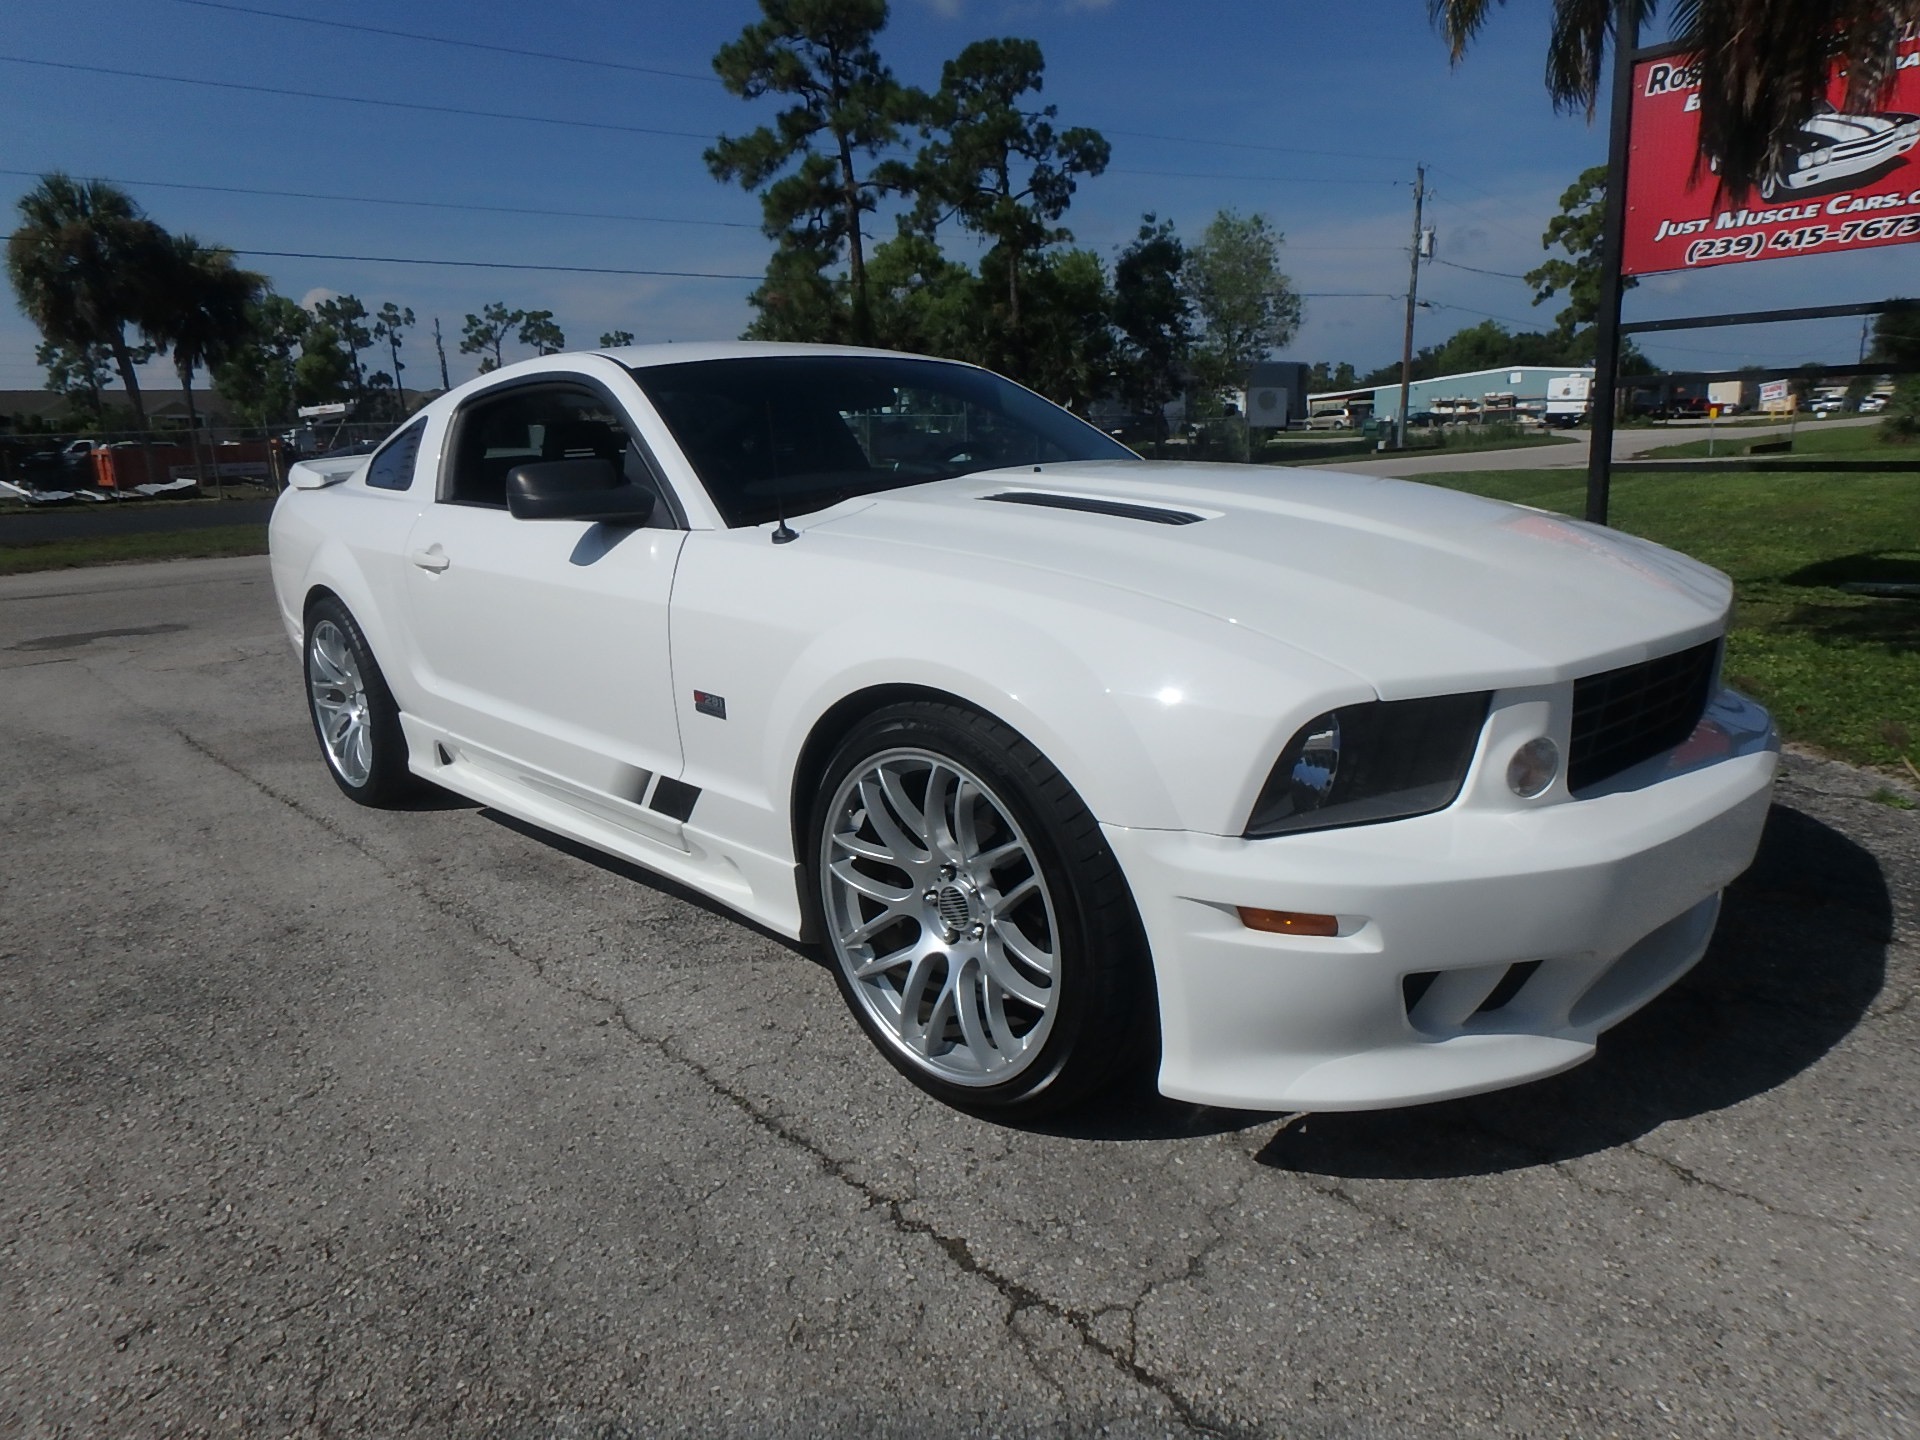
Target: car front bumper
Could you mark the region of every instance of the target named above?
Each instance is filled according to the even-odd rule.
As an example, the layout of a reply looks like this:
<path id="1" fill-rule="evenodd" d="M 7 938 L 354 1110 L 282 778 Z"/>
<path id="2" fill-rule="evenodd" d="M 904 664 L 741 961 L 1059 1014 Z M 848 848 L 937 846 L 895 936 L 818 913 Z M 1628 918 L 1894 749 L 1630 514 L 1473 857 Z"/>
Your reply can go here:
<path id="1" fill-rule="evenodd" d="M 1153 952 L 1163 1041 L 1159 1089 L 1172 1098 L 1240 1108 L 1310 1110 L 1386 1108 L 1483 1092 L 1560 1072 L 1592 1056 L 1598 1034 L 1654 998 L 1701 958 L 1711 937 L 1723 889 L 1752 862 L 1764 823 L 1779 755 L 1764 713 L 1749 705 L 1762 724 L 1722 759 L 1642 786 L 1592 798 L 1506 811 L 1465 807 L 1389 824 L 1254 840 L 1181 832 L 1103 828 L 1134 892 Z M 1337 915 L 1340 933 L 1326 938 L 1258 932 L 1241 923 L 1238 906 Z"/>

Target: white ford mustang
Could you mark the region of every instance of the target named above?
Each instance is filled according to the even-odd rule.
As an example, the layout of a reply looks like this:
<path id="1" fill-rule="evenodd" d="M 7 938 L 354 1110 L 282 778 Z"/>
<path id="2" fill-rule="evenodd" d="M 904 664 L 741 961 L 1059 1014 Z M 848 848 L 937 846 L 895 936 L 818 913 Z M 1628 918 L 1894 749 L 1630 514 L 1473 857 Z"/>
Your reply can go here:
<path id="1" fill-rule="evenodd" d="M 1598 1034 L 1657 995 L 1704 953 L 1724 887 L 1751 862 L 1768 805 L 1778 748 L 1766 713 L 1719 682 L 1731 587 L 1723 575 L 1655 545 L 1544 513 L 1399 481 L 1297 470 L 1153 463 L 995 374 L 946 361 L 831 347 L 715 343 L 548 356 L 480 377 L 435 401 L 371 456 L 297 465 L 270 526 L 277 601 L 305 668 L 312 720 L 333 779 L 355 801 L 383 804 L 422 779 L 672 877 L 786 935 L 825 944 L 852 1012 L 904 1074 L 953 1103 L 1031 1110 L 1070 1102 L 1158 1053 L 1160 1090 L 1180 1099 L 1252 1108 L 1367 1109 L 1465 1095 L 1555 1073 L 1592 1055 Z"/>

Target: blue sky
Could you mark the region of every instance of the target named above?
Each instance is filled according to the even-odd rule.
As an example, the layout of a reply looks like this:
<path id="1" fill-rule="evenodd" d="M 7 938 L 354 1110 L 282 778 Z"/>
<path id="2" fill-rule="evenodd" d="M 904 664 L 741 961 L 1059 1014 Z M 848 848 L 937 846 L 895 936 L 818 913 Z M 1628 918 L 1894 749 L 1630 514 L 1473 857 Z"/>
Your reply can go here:
<path id="1" fill-rule="evenodd" d="M 640 4 L 627 0 L 415 0 L 234 0 L 235 7 L 178 0 L 11 0 L 0 57 L 0 180 L 8 206 L 47 168 L 120 180 L 162 225 L 238 249 L 758 276 L 768 253 L 754 197 L 710 179 L 700 155 L 712 135 L 745 131 L 772 111 L 731 97 L 709 77 L 712 53 L 760 13 L 749 0 Z M 1515 327 L 1546 328 L 1556 305 L 1535 309 L 1516 275 L 1539 262 L 1541 230 L 1577 171 L 1604 158 L 1604 125 L 1553 113 L 1542 86 L 1547 6 L 1523 3 L 1497 10 L 1477 50 L 1455 71 L 1419 0 L 1356 4 L 1198 0 L 1177 7 L 1136 0 L 896 0 L 881 51 L 903 81 L 933 86 L 942 61 L 976 38 L 1011 34 L 1038 39 L 1049 61 L 1045 95 L 1065 123 L 1097 126 L 1113 141 L 1112 169 L 1084 184 L 1066 221 L 1080 243 L 1110 258 L 1153 210 L 1193 237 L 1221 207 L 1265 214 L 1286 236 L 1284 267 L 1308 301 L 1289 359 L 1351 361 L 1364 370 L 1398 357 L 1414 162 L 1428 161 L 1441 260 L 1422 271 L 1421 345 L 1492 315 Z M 242 255 L 295 300 L 338 291 L 412 307 L 423 323 L 406 350 L 409 385 L 432 383 L 431 317 L 456 338 L 462 315 L 490 300 L 552 310 L 575 346 L 618 327 L 645 341 L 735 336 L 748 320 L 752 280 L 550 273 L 269 257 Z M 1873 299 L 1915 291 L 1916 249 L 1898 246 L 1862 255 L 1778 260 L 1650 280 L 1628 297 L 1628 318 Z M 1686 333 L 1645 349 L 1673 369 L 1855 358 L 1860 322 Z M 0 388 L 38 387 L 34 329 L 10 304 L 0 316 Z M 482 118 L 292 96 L 286 90 L 552 118 L 573 124 Z M 263 11 L 473 41 L 486 51 L 242 13 Z M 59 69 L 22 60 L 135 71 L 277 92 Z M 228 192 L 238 189 L 359 197 L 325 200 Z M 447 342 L 455 382 L 476 367 Z"/>

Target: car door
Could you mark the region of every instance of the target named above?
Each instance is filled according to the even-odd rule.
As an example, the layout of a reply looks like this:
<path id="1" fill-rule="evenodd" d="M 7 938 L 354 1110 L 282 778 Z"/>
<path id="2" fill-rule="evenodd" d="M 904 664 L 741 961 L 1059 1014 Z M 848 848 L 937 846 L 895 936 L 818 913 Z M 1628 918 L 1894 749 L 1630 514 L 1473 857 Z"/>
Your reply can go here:
<path id="1" fill-rule="evenodd" d="M 426 718 L 449 734 L 460 759 L 602 814 L 601 796 L 638 807 L 655 776 L 677 777 L 682 759 L 670 674 L 668 606 L 685 534 L 674 499 L 635 437 L 640 433 L 611 391 L 585 377 L 557 372 L 480 391 L 452 416 L 436 498 L 421 513 L 408 538 L 404 568 L 413 683 L 432 711 Z M 505 506 L 505 474 L 518 463 L 586 456 L 619 460 L 630 481 L 652 487 L 659 498 L 646 527 L 628 528 L 574 520 L 517 520 Z"/>

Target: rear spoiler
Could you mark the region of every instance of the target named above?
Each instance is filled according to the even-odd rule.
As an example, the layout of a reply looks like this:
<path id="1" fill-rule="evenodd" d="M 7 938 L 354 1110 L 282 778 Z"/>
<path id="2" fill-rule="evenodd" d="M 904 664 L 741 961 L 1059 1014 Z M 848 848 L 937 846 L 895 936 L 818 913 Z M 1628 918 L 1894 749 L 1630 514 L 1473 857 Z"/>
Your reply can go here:
<path id="1" fill-rule="evenodd" d="M 370 458 L 367 454 L 354 456 L 324 457 L 296 462 L 288 471 L 288 483 L 292 488 L 307 489 L 320 489 L 348 480 L 365 467 Z"/>

